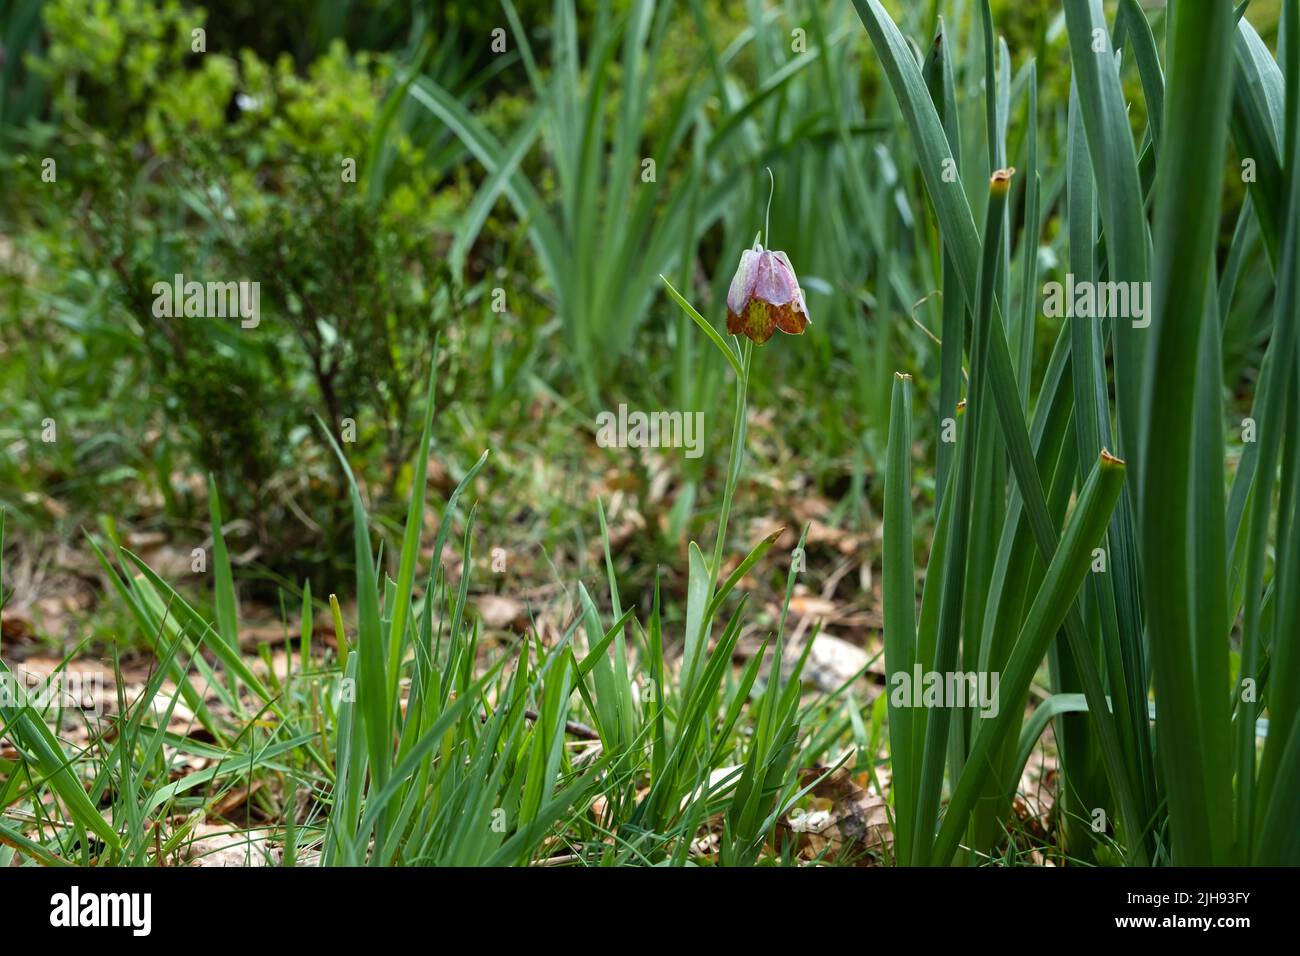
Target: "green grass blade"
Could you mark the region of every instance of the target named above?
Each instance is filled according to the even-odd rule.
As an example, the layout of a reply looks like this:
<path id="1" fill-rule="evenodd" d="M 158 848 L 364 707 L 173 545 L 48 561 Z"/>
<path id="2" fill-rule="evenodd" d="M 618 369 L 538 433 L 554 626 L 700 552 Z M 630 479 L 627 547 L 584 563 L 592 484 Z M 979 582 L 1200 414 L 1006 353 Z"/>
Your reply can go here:
<path id="1" fill-rule="evenodd" d="M 886 468 L 883 567 L 884 639 L 887 676 L 898 673 L 911 674 L 916 660 L 916 603 L 913 549 L 911 486 L 911 397 L 910 376 L 898 374 L 894 381 L 890 420 L 891 425 Z M 892 790 L 896 817 L 895 852 L 898 860 L 912 860 L 913 828 L 917 810 L 919 767 L 918 755 L 913 750 L 913 708 L 892 706 L 892 694 L 888 720 L 893 774 Z"/>
<path id="2" fill-rule="evenodd" d="M 218 635 L 231 651 L 238 653 L 238 613 L 231 566 L 224 538 L 220 505 L 214 477 L 208 474 L 209 509 L 213 542 L 214 599 Z M 238 685 L 232 684 L 232 690 Z"/>

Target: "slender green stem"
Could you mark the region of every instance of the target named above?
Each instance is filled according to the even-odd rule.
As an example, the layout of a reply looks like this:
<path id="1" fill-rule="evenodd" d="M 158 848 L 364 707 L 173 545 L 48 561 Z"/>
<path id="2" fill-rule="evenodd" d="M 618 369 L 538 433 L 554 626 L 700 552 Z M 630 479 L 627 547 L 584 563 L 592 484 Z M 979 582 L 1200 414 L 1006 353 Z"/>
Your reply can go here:
<path id="1" fill-rule="evenodd" d="M 743 347 L 742 370 L 736 381 L 736 403 L 726 481 L 720 514 L 713 559 L 710 569 L 710 595 L 714 591 L 719 573 L 733 495 L 743 461 L 747 403 L 747 388 L 753 355 L 753 342 L 747 338 Z"/>

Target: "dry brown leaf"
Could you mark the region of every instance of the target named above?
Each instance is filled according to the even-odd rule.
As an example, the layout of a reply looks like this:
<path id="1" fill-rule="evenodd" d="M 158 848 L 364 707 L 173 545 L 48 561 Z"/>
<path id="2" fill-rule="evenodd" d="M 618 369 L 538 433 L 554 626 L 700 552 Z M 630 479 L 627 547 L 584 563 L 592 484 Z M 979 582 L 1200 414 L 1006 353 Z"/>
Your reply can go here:
<path id="1" fill-rule="evenodd" d="M 883 854 L 893 842 L 885 796 L 873 792 L 854 780 L 845 768 L 841 767 L 817 783 L 812 790 L 810 809 L 789 813 L 778 828 L 790 838 L 797 840 L 800 853 L 806 860 L 821 856 L 832 860 L 844 859 L 861 864 L 872 863 L 872 854 Z M 826 771 L 825 766 L 801 769 L 801 783 L 806 786 L 817 781 Z"/>
<path id="2" fill-rule="evenodd" d="M 26 610 L 15 607 L 6 607 L 0 614 L 0 636 L 5 641 L 29 640 L 35 636 L 34 628 L 31 616 Z"/>
<path id="3" fill-rule="evenodd" d="M 255 815 L 255 809 L 252 805 L 252 798 L 266 783 L 259 778 L 248 785 L 236 787 L 229 792 L 217 803 L 209 809 L 209 816 L 214 817 L 232 819 L 236 817 L 241 819 Z"/>

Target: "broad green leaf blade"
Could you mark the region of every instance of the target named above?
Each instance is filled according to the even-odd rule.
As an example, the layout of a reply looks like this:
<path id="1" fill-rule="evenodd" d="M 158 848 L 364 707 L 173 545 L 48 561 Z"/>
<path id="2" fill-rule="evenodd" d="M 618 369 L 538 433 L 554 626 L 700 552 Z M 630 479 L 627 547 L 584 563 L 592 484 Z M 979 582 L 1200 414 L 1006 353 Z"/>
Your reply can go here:
<path id="1" fill-rule="evenodd" d="M 1213 701 L 1222 701 L 1224 666 L 1210 666 L 1210 655 L 1227 657 L 1227 645 L 1206 633 L 1207 645 L 1193 648 L 1190 512 L 1190 476 L 1198 351 L 1210 284 L 1190 278 L 1210 269 L 1218 226 L 1218 203 L 1228 116 L 1232 44 L 1231 9 L 1227 4 L 1211 4 L 1204 10 L 1180 3 L 1172 9 L 1170 28 L 1170 67 L 1154 231 L 1156 255 L 1152 283 L 1153 310 L 1142 407 L 1142 457 L 1138 464 L 1144 602 L 1159 714 L 1156 729 L 1170 812 L 1173 860 L 1185 866 L 1230 863 L 1231 832 L 1220 816 L 1231 800 L 1230 757 L 1218 733 L 1205 740 L 1190 728 L 1208 729 L 1201 716 Z"/>

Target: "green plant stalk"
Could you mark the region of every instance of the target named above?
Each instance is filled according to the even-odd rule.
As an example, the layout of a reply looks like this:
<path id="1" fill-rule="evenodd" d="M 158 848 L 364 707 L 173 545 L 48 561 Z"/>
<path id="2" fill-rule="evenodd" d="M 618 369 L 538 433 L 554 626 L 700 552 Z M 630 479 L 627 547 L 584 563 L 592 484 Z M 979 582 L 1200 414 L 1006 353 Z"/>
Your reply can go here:
<path id="1" fill-rule="evenodd" d="M 931 198 L 956 269 L 960 290 L 970 306 L 978 297 L 979 238 L 961 182 L 946 182 L 943 173 L 953 156 L 910 48 L 878 0 L 854 0 L 854 5 L 871 38 L 921 158 L 918 168 Z M 1041 481 L 1034 466 L 1028 432 L 1019 405 L 1013 370 L 1000 314 L 995 305 L 988 359 L 994 401 L 1016 482 L 1024 500 L 1038 552 L 1046 559 L 1055 553 L 1057 533 L 1052 526 Z M 1080 613 L 1073 608 L 1066 619 L 1066 635 L 1078 665 L 1091 712 L 1099 727 L 1099 735 L 1109 780 L 1119 799 L 1123 818 L 1130 833 L 1147 833 L 1152 819 L 1139 810 L 1139 798 L 1125 766 L 1116 728 L 1106 703 L 1104 689 L 1094 662 L 1087 655 Z M 1130 848 L 1136 860 L 1147 859 L 1144 844 Z"/>
<path id="2" fill-rule="evenodd" d="M 747 394 L 753 355 L 753 342 L 747 338 L 744 343 L 741 362 L 742 371 L 736 382 L 736 399 L 726 481 L 719 519 L 713 559 L 710 569 L 710 596 L 715 589 L 720 570 L 730 512 L 735 490 L 743 463 L 747 406 Z"/>
<path id="3" fill-rule="evenodd" d="M 1108 574 L 1092 580 L 1094 600 L 1089 609 L 1099 617 L 1114 714 L 1134 801 L 1138 804 L 1137 818 L 1127 818 L 1132 841 L 1139 843 L 1148 859 L 1155 853 L 1154 827 L 1132 831 L 1135 822 L 1153 823 L 1158 813 L 1152 734 L 1147 714 L 1149 685 L 1138 575 L 1137 544 L 1131 494 L 1124 492 L 1109 532 Z M 1099 323 L 1072 322 L 1071 361 L 1075 368 L 1075 423 L 1079 446 L 1080 482 L 1087 479 L 1082 467 L 1104 448 L 1116 447 L 1108 401 L 1109 386 L 1105 357 L 1105 328 Z M 1071 267 L 1077 278 L 1097 281 L 1097 224 L 1094 176 L 1076 88 L 1072 88 L 1070 97 L 1068 179 Z"/>
<path id="4" fill-rule="evenodd" d="M 707 645 L 707 636 L 713 617 L 713 605 L 725 544 L 728 521 L 735 489 L 743 463 L 748 387 L 753 355 L 753 342 L 747 338 L 742 349 L 730 347 L 712 325 L 661 275 L 661 279 L 670 295 L 723 355 L 736 373 L 736 399 L 727 470 L 712 561 L 707 570 L 707 587 L 688 600 L 688 630 L 686 642 L 688 658 L 684 666 L 682 684 L 684 692 L 689 690 L 694 681 Z M 693 601 L 700 609 L 699 619 L 693 623 L 689 611 Z M 691 561 L 695 564 L 698 551 L 692 542 Z M 691 575 L 695 580 L 695 570 L 692 566 Z"/>
<path id="5" fill-rule="evenodd" d="M 1129 126 L 1127 105 L 1113 53 L 1109 49 L 1109 36 L 1100 0 L 1065 0 L 1064 9 L 1074 77 L 1083 109 L 1081 114 L 1091 157 L 1098 180 L 1108 187 L 1097 195 L 1111 266 L 1110 279 L 1120 281 L 1145 281 L 1148 277 L 1148 241 L 1137 161 Z M 1118 419 L 1117 452 L 1123 455 L 1138 447 L 1140 370 L 1143 344 L 1129 322 L 1116 322 L 1112 330 Z M 1098 29 L 1106 36 L 1105 52 L 1094 52 Z"/>
<path id="6" fill-rule="evenodd" d="M 983 722 L 974 740 L 964 772 L 955 787 L 929 861 L 934 866 L 946 865 L 952 858 L 980 790 L 993 766 L 990 759 L 995 747 L 1001 746 L 1007 728 L 1022 716 L 1023 703 L 1040 662 L 1061 625 L 1089 571 L 1092 550 L 1104 534 L 1124 481 L 1125 463 L 1103 452 L 1081 494 L 1060 543 L 1021 629 L 999 684 L 1001 703 L 998 715 Z"/>
<path id="7" fill-rule="evenodd" d="M 990 180 L 975 330 L 975 346 L 972 354 L 966 418 L 955 474 L 954 515 L 946 556 L 934 670 L 943 674 L 954 670 L 958 654 L 971 519 L 971 494 L 985 391 L 985 373 L 998 259 L 1010 174 L 1002 170 Z M 951 716 L 946 709 L 929 715 L 923 752 L 912 863 L 918 866 L 930 857 L 939 806 Z"/>
<path id="8" fill-rule="evenodd" d="M 1217 214 L 1228 114 L 1231 60 L 1231 8 L 1225 3 L 1202 8 L 1180 3 L 1172 11 L 1169 38 L 1171 66 L 1159 176 L 1163 190 L 1157 198 L 1154 243 L 1157 251 L 1152 286 L 1153 302 L 1139 460 L 1141 547 L 1146 618 L 1157 699 L 1156 733 L 1169 806 L 1173 862 L 1183 865 L 1225 864 L 1232 860 L 1232 828 L 1217 823 L 1216 816 L 1231 805 L 1231 762 L 1225 697 L 1227 648 L 1222 636 L 1193 622 L 1189 511 L 1194 398 L 1198 350 L 1208 284 L 1189 280 L 1186 272 L 1210 267 L 1217 233 Z M 1196 581 L 1196 587 L 1224 587 L 1221 579 Z"/>
<path id="9" fill-rule="evenodd" d="M 1082 138 L 1096 181 L 1106 187 L 1094 192 L 1106 241 L 1106 270 L 1111 281 L 1144 281 L 1150 278 L 1149 243 L 1139 163 L 1130 132 L 1128 110 L 1101 3 L 1090 0 L 1066 0 L 1065 15 Z M 1142 716 L 1146 699 L 1141 591 L 1138 585 L 1137 495 L 1140 483 L 1124 489 L 1110 538 L 1110 563 L 1117 608 L 1118 642 L 1126 678 L 1127 706 L 1115 712 L 1123 724 L 1103 712 L 1094 692 L 1090 692 L 1090 718 L 1100 723 L 1102 749 L 1115 749 L 1111 731 L 1123 726 L 1126 738 L 1134 739 L 1128 750 L 1150 754 L 1149 731 Z M 1143 358 L 1151 332 L 1117 318 L 1110 329 L 1117 426 L 1110 446 L 1132 462 L 1136 476 L 1142 475 L 1142 403 L 1145 384 Z M 1130 842 L 1149 854 L 1153 844 L 1137 826 L 1150 827 L 1156 804 L 1152 760 L 1142 757 L 1125 761 L 1126 780 L 1116 781 L 1116 766 L 1108 770 L 1119 801 L 1136 806 L 1125 818 L 1132 835 Z M 1082 647 L 1082 633 L 1071 624 L 1071 644 Z M 1081 461 L 1089 460 L 1096 448 L 1081 451 Z M 1094 51 L 1099 37 L 1104 37 L 1102 53 Z M 1103 263 L 1097 262 L 1093 279 L 1099 278 Z M 1097 364 L 1097 372 L 1104 377 L 1104 366 Z M 1120 670 L 1111 664 L 1112 676 Z"/>
<path id="10" fill-rule="evenodd" d="M 965 664 L 965 669 L 1000 674 L 1010 654 L 1021 623 L 1046 570 L 1038 555 L 1027 520 L 1022 496 L 1013 489 L 997 552 L 988 606 L 983 620 L 979 660 Z M 1035 460 L 1048 488 L 1048 507 L 1055 527 L 1063 525 L 1074 486 L 1075 450 L 1070 434 L 1072 421 L 1068 330 L 1061 328 L 1037 401 L 1032 427 Z M 1013 733 L 1010 728 L 998 753 L 998 770 L 976 804 L 971 823 L 969 845 L 976 859 L 987 858 L 1003 832 L 1011 806 L 1002 788 L 1014 756 Z M 1050 647 L 1052 669 L 1072 663 L 1068 655 L 1062 662 L 1058 643 Z M 972 724 L 982 721 L 977 715 L 972 715 Z"/>
<path id="11" fill-rule="evenodd" d="M 1115 612 L 1114 577 L 1128 580 L 1120 561 L 1119 522 L 1111 530 L 1108 573 L 1091 576 L 1083 593 L 1083 623 L 1090 648 L 1101 641 L 1117 726 L 1128 731 L 1119 735 L 1129 779 L 1141 780 L 1136 753 L 1149 749 L 1136 739 L 1149 725 L 1144 712 L 1138 725 L 1127 706 L 1132 695 L 1123 689 L 1139 684 L 1145 698 L 1146 679 L 1127 675 L 1121 666 L 1119 623 Z M 1110 420 L 1101 321 L 1068 321 L 1078 482 L 1086 481 L 1088 467 L 1103 447 L 1115 447 Z M 1095 187 L 1077 89 L 1071 83 L 1067 116 L 1067 212 L 1070 268 L 1079 283 L 1096 281 L 1097 221 Z M 1072 855 L 1089 861 L 1095 837 L 1091 826 L 1081 826 L 1074 806 L 1086 809 L 1108 805 L 1101 795 L 1106 781 L 1094 781 L 1086 763 L 1091 760 L 1086 708 L 1078 718 L 1064 717 L 1056 723 L 1065 784 L 1062 789 L 1067 849 Z M 1056 654 L 1053 689 L 1057 695 L 1079 690 L 1078 671 Z"/>
<path id="12" fill-rule="evenodd" d="M 949 293 L 942 296 L 941 321 L 939 403 L 940 417 L 955 416 L 963 384 L 963 358 L 965 346 L 966 305 L 962 296 Z M 952 61 L 945 38 L 944 24 L 941 18 L 937 25 L 931 53 L 926 62 L 926 81 L 954 155 L 961 156 L 960 119 L 955 100 Z M 936 506 L 940 506 L 947 487 L 947 480 L 954 453 L 953 443 L 939 442 L 937 453 L 936 476 Z M 955 265 L 943 239 L 941 230 L 941 266 L 942 288 L 945 292 L 959 288 Z"/>
<path id="13" fill-rule="evenodd" d="M 748 381 L 752 364 L 753 342 L 746 338 L 740 364 L 741 372 L 736 381 L 736 401 L 727 471 L 714 548 L 713 559 L 708 568 L 707 586 L 701 596 L 700 606 L 703 612 L 698 621 L 696 634 L 688 635 L 688 646 L 693 646 L 693 654 L 688 661 L 683 688 L 689 690 L 698 674 L 707 649 L 709 633 L 714 615 L 712 609 L 716 594 L 731 507 L 744 457 Z"/>

